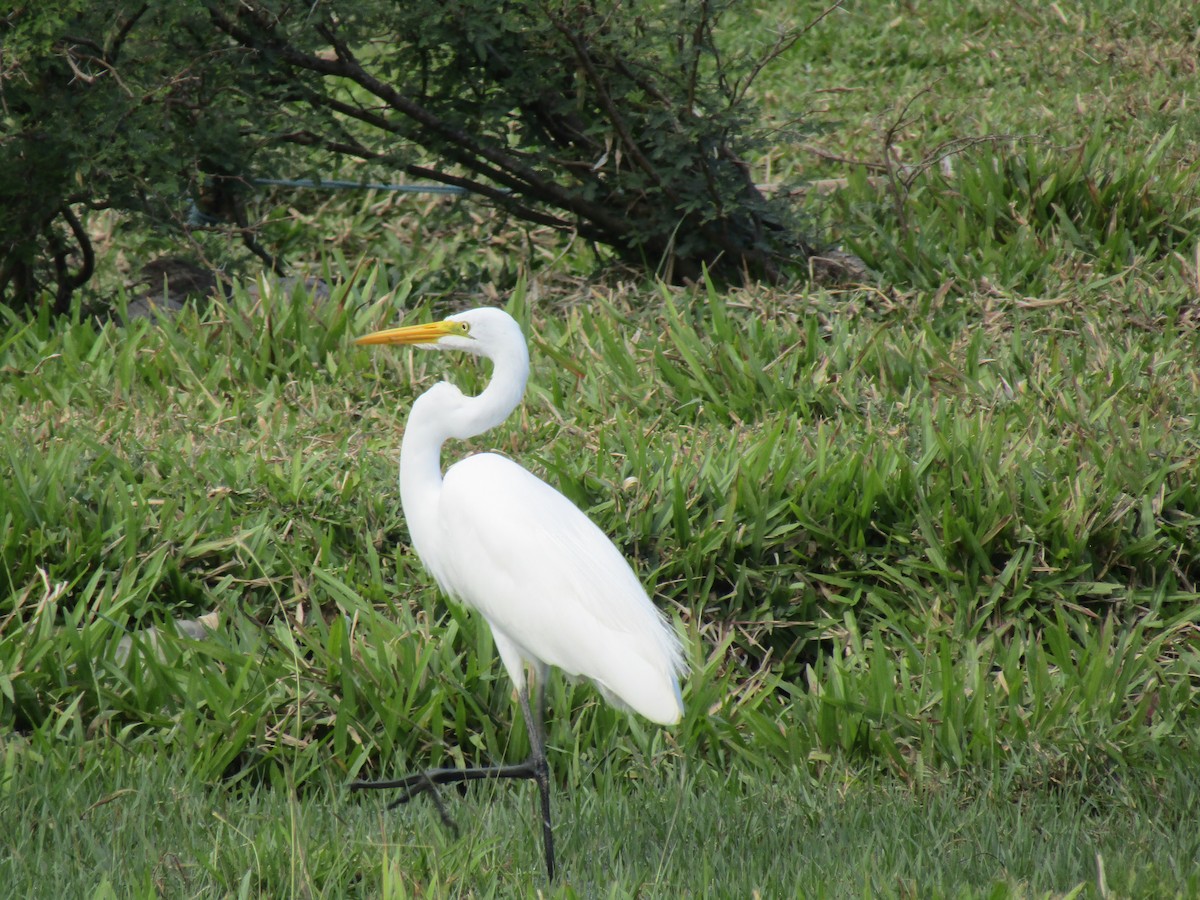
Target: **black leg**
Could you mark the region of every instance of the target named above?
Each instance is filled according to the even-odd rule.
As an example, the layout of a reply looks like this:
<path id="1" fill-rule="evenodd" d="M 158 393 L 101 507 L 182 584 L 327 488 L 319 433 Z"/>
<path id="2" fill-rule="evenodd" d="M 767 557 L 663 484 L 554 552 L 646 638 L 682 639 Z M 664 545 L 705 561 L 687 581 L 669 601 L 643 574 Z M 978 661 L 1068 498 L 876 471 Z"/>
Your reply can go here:
<path id="1" fill-rule="evenodd" d="M 534 768 L 534 777 L 540 793 L 544 847 L 548 881 L 553 882 L 555 873 L 555 857 L 551 818 L 548 763 L 545 754 L 545 737 L 542 713 L 544 709 L 545 673 L 541 672 L 537 680 L 536 712 L 530 710 L 527 688 L 520 693 L 522 709 L 526 722 L 531 744 L 531 756 L 529 761 Z"/>
<path id="2" fill-rule="evenodd" d="M 519 697 L 531 744 L 530 758 L 518 764 L 465 768 L 440 768 L 412 774 L 400 779 L 384 781 L 357 781 L 350 784 L 350 790 L 400 789 L 403 793 L 387 807 L 393 809 L 423 793 L 429 794 L 446 826 L 458 837 L 458 828 L 447 812 L 437 791 L 438 785 L 485 779 L 526 779 L 535 781 L 539 787 L 544 847 L 548 879 L 553 882 L 555 873 L 555 860 L 551 819 L 548 764 L 545 754 L 545 743 L 542 713 L 544 702 L 544 677 L 538 677 L 536 713 L 530 708 L 528 684 L 522 687 Z"/>

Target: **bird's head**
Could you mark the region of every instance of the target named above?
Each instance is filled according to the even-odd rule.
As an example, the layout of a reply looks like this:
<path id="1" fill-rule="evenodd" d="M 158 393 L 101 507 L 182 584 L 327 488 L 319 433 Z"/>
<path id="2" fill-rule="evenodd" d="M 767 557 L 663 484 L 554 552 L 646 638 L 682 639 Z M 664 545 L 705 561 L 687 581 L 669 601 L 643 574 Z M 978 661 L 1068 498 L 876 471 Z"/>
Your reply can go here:
<path id="1" fill-rule="evenodd" d="M 484 307 L 456 314 L 440 321 L 382 330 L 357 338 L 355 343 L 361 345 L 411 345 L 426 349 L 454 350 L 495 359 L 498 353 L 516 346 L 524 350 L 524 339 L 518 324 L 509 314 L 500 309 Z"/>

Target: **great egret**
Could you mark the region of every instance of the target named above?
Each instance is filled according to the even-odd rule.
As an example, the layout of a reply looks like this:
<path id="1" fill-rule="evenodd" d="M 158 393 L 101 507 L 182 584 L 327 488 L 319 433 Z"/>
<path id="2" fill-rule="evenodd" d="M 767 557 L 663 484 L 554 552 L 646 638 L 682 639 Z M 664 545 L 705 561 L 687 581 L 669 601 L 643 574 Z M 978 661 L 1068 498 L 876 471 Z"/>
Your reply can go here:
<path id="1" fill-rule="evenodd" d="M 460 769 L 433 769 L 393 781 L 353 783 L 351 789 L 400 788 L 403 792 L 392 807 L 428 791 L 447 826 L 456 829 L 437 796 L 436 785 L 488 778 L 532 779 L 539 786 L 547 875 L 552 882 L 555 868 L 547 765 L 542 718 L 545 682 L 549 666 L 592 680 L 609 700 L 630 708 L 656 723 L 675 724 L 684 712 L 678 679 L 685 670 L 679 638 L 650 600 L 629 564 L 603 532 L 567 498 L 514 462 L 493 452 L 472 455 L 449 468 L 443 479 L 440 462 L 441 446 L 449 439 L 467 439 L 502 424 L 522 399 L 529 371 L 528 351 L 518 323 L 501 309 L 479 308 L 433 323 L 383 330 L 357 339 L 358 345 L 404 344 L 483 356 L 493 361 L 493 376 L 483 393 L 471 398 L 446 381 L 433 386 L 414 401 L 401 444 L 399 481 L 402 505 L 415 551 L 438 585 L 449 595 L 479 612 L 490 626 L 499 655 L 518 693 L 531 744 L 530 758 L 519 764 Z M 537 688 L 536 705 L 531 709 L 525 665 L 530 665 Z"/>

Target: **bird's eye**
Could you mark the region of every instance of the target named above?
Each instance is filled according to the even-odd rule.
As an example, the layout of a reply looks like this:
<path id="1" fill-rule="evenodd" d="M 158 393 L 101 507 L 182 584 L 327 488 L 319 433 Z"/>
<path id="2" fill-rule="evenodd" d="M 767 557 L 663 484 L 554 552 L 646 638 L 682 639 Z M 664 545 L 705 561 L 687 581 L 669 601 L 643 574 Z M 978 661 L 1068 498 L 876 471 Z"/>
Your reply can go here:
<path id="1" fill-rule="evenodd" d="M 466 322 L 458 322 L 458 329 L 462 335 L 468 335 L 470 331 L 470 324 Z"/>

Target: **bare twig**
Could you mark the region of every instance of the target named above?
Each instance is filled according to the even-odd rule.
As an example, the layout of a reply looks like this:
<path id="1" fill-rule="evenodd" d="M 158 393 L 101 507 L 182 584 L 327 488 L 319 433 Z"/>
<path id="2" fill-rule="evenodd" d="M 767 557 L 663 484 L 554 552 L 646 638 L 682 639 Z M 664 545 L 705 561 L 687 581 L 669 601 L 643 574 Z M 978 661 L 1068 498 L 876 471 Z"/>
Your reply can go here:
<path id="1" fill-rule="evenodd" d="M 897 116 L 885 131 L 883 142 L 884 173 L 888 179 L 888 183 L 899 225 L 902 231 L 908 232 L 908 226 L 904 200 L 908 187 L 903 185 L 897 173 L 899 162 L 894 153 L 896 134 L 909 122 L 908 115 L 914 103 L 921 97 L 932 92 L 932 86 L 927 86 L 920 89 L 905 102 Z"/>
<path id="2" fill-rule="evenodd" d="M 778 35 L 772 47 L 755 61 L 747 75 L 734 84 L 733 97 L 738 101 L 743 100 L 751 87 L 765 68 L 781 55 L 787 52 L 804 36 L 835 11 L 843 7 L 842 0 L 836 0 L 799 28 L 785 30 Z"/>

